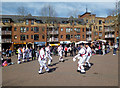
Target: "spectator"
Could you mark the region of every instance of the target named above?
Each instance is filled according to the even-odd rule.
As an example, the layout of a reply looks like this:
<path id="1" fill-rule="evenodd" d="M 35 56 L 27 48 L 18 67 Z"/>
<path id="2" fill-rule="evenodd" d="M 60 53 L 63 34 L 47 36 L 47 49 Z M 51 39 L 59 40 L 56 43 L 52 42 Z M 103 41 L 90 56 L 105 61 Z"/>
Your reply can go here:
<path id="1" fill-rule="evenodd" d="M 67 47 L 65 45 L 65 50 L 64 48 L 65 53 L 65 57 L 67 57 Z"/>
<path id="2" fill-rule="evenodd" d="M 74 55 L 76 55 L 76 50 L 77 50 L 75 46 L 73 47 Z"/>
<path id="3" fill-rule="evenodd" d="M 113 55 L 116 55 L 116 53 L 118 46 L 117 44 L 114 44 L 113 53 Z"/>
<path id="4" fill-rule="evenodd" d="M 33 47 L 32 52 L 32 60 L 35 60 L 35 49 Z"/>
<path id="5" fill-rule="evenodd" d="M 100 56 L 101 54 L 101 45 L 99 43 L 99 49 L 98 47 L 99 51 Z"/>
<path id="6" fill-rule="evenodd" d="M 102 46 L 102 50 L 104 56 L 105 54 L 105 46 L 103 42 Z"/>
<path id="7" fill-rule="evenodd" d="M 9 49 L 6 49 L 6 54 L 8 60 L 9 54 Z"/>

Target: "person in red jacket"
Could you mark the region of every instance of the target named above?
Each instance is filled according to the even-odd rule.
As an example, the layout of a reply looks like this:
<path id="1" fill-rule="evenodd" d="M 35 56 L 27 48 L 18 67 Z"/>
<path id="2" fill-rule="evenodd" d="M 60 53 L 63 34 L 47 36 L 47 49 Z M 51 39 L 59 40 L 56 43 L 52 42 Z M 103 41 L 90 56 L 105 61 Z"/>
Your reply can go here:
<path id="1" fill-rule="evenodd" d="M 65 45 L 65 50 L 64 48 L 65 53 L 65 57 L 67 57 L 67 47 Z"/>

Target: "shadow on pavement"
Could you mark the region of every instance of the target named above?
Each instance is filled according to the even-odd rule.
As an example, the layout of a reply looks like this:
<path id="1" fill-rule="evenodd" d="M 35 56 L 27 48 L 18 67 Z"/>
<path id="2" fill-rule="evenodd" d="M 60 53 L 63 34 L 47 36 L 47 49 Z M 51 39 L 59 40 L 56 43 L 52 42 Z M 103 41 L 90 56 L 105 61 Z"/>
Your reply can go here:
<path id="1" fill-rule="evenodd" d="M 58 67 L 54 67 L 56 68 L 51 68 L 48 73 L 54 72 Z"/>
<path id="2" fill-rule="evenodd" d="M 89 63 L 91 64 L 91 67 L 85 66 L 85 71 L 88 71 L 94 64 L 93 63 Z"/>
<path id="3" fill-rule="evenodd" d="M 60 63 L 58 62 L 54 63 L 50 66 L 54 66 Z"/>

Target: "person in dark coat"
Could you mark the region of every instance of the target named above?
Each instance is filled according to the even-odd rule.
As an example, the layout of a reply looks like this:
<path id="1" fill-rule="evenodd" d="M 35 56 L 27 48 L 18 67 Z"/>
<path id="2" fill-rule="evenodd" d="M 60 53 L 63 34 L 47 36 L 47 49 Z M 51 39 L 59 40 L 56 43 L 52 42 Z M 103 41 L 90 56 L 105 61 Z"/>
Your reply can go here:
<path id="1" fill-rule="evenodd" d="M 32 60 L 35 60 L 35 54 L 36 56 L 35 50 L 33 47 L 32 52 Z"/>

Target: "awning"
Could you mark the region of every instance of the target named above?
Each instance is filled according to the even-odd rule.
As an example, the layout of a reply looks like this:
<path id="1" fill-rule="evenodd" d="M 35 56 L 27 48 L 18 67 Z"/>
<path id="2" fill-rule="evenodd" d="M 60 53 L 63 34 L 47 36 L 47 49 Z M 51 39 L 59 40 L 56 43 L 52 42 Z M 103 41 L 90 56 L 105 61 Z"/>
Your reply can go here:
<path id="1" fill-rule="evenodd" d="M 89 43 L 86 41 L 80 41 L 76 43 L 74 44 L 76 45 L 82 43 Z"/>
<path id="2" fill-rule="evenodd" d="M 57 44 L 49 44 L 49 46 L 59 46 L 61 44 L 59 43 Z"/>
<path id="3" fill-rule="evenodd" d="M 13 43 L 16 44 L 26 44 L 26 42 L 22 43 Z"/>
<path id="4" fill-rule="evenodd" d="M 38 45 L 36 46 L 45 46 L 45 43 L 47 42 L 35 42 L 33 43 Z"/>
<path id="5" fill-rule="evenodd" d="M 98 39 L 98 40 L 102 42 L 106 42 L 106 40 Z"/>
<path id="6" fill-rule="evenodd" d="M 62 43 L 67 44 L 72 43 L 69 41 L 60 41 L 60 44 L 64 44 Z"/>

